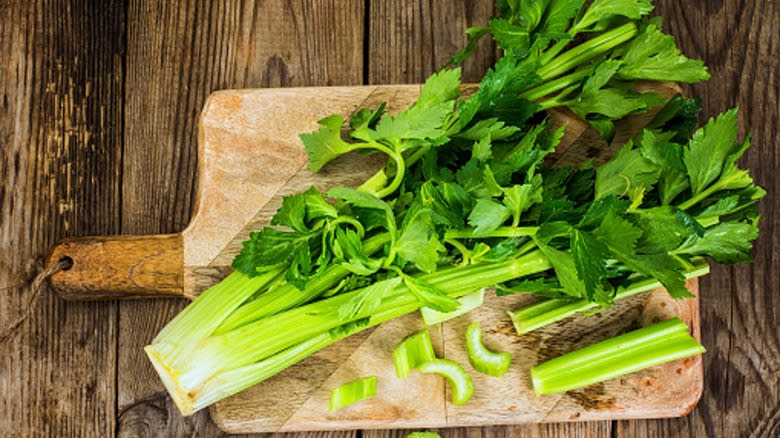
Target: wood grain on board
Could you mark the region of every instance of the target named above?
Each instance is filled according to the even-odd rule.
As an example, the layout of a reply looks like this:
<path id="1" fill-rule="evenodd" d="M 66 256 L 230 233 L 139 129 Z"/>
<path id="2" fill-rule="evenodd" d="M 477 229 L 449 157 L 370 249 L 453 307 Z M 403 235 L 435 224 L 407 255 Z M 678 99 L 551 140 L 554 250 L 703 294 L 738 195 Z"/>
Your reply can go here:
<path id="1" fill-rule="evenodd" d="M 182 231 L 193 211 L 198 113 L 208 94 L 215 89 L 304 85 L 354 85 L 362 83 L 418 83 L 463 40 L 459 33 L 464 23 L 479 24 L 490 11 L 490 2 L 452 0 L 413 2 L 403 0 L 307 1 L 242 1 L 190 0 L 179 2 L 58 0 L 38 1 L 0 0 L 0 238 L 4 255 L 0 263 L 0 324 L 18 317 L 30 297 L 28 285 L 35 270 L 29 262 L 61 238 L 101 234 L 150 234 Z M 744 163 L 770 193 L 761 207 L 764 217 L 752 267 L 718 268 L 702 284 L 702 338 L 709 352 L 704 355 L 705 387 L 702 400 L 689 416 L 677 419 L 589 423 L 442 429 L 443 437 L 574 437 L 775 436 L 780 434 L 780 356 L 777 326 L 780 313 L 778 265 L 780 242 L 775 201 L 780 193 L 777 130 L 780 120 L 780 5 L 777 1 L 737 0 L 686 2 L 655 0 L 656 9 L 687 54 L 703 58 L 710 67 L 714 78 L 687 91 L 703 100 L 704 114 L 711 115 L 739 103 L 741 125 L 753 131 L 753 147 Z M 224 436 L 204 414 L 182 419 L 168 400 L 140 349 L 184 303 L 63 303 L 46 291 L 34 306 L 34 317 L 20 326 L 11 342 L 0 346 L 0 394 L 12 394 L 0 400 L 0 429 L 21 436 Z M 493 60 L 493 48 L 487 43 L 465 70 L 467 79 L 475 81 Z M 404 437 L 408 431 L 363 431 L 366 437 Z M 354 436 L 355 432 L 319 433 L 320 437 Z"/>

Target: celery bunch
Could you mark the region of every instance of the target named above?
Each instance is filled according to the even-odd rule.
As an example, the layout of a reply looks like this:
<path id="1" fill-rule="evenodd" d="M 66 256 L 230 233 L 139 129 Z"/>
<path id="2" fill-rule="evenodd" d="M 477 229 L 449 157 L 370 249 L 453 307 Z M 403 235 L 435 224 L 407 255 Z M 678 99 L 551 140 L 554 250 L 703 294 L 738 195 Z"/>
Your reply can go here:
<path id="1" fill-rule="evenodd" d="M 270 227 L 254 232 L 234 261 L 235 272 L 197 298 L 160 332 L 145 350 L 178 407 L 186 415 L 266 379 L 319 350 L 358 331 L 422 308 L 446 314 L 458 310 L 461 297 L 492 286 L 500 293 L 536 293 L 551 299 L 512 314 L 519 331 L 526 331 L 590 308 L 610 306 L 616 299 L 663 284 L 678 299 L 689 296 L 683 279 L 707 273 L 704 256 L 726 263 L 744 261 L 757 234 L 757 201 L 765 194 L 736 163 L 750 142 L 737 142 L 736 111 L 727 112 L 693 134 L 698 104 L 678 97 L 667 103 L 649 127 L 604 165 L 554 169 L 543 163 L 563 136 L 563 130 L 550 130 L 543 109 L 561 106 L 572 110 L 609 138 L 613 132 L 612 121 L 663 103 L 659 96 L 636 90 L 637 79 L 695 81 L 707 78 L 706 67 L 681 55 L 672 37 L 661 33 L 659 21 L 643 18 L 652 9 L 649 1 L 620 2 L 621 9 L 604 0 L 499 1 L 500 16 L 470 33 L 475 39 L 490 33 L 505 53 L 471 96 L 461 97 L 459 68 L 442 70 L 428 78 L 415 104 L 392 116 L 383 107 L 358 111 L 349 121 L 349 138 L 342 138 L 343 116 L 323 118 L 319 131 L 301 135 L 314 171 L 354 149 L 387 154 L 389 164 L 357 189 L 339 187 L 324 194 L 315 188 L 285 198 Z"/>

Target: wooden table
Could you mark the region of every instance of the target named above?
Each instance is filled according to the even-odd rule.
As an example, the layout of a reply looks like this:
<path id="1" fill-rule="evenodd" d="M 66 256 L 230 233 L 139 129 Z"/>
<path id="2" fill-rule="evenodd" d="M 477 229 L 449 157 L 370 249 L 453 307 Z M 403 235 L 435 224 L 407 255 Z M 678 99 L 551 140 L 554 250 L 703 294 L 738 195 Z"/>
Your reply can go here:
<path id="1" fill-rule="evenodd" d="M 133 234 L 174 232 L 185 227 L 193 209 L 198 112 L 210 91 L 227 88 L 420 82 L 463 43 L 462 29 L 482 21 L 492 12 L 491 1 L 328 0 L 198 1 L 90 0 L 0 0 L 0 329 L 16 318 L 27 304 L 37 259 L 60 238 L 93 234 Z M 681 419 L 446 430 L 443 436 L 573 436 L 606 437 L 680 436 L 767 437 L 780 435 L 780 251 L 780 215 L 775 208 L 780 197 L 780 139 L 780 3 L 776 0 L 658 1 L 656 6 L 688 55 L 703 58 L 712 70 L 712 80 L 687 90 L 702 99 L 707 116 L 739 104 L 741 124 L 753 132 L 753 146 L 743 163 L 770 193 L 760 207 L 764 216 L 752 266 L 718 267 L 702 283 L 702 331 L 705 347 L 705 392 L 692 414 Z M 140 348 L 186 304 L 182 301 L 65 303 L 46 290 L 34 303 L 33 314 L 0 349 L 0 430 L 3 436 L 220 436 L 206 412 L 182 419 L 164 392 Z M 495 58 L 495 49 L 486 44 L 465 67 L 465 80 L 476 81 Z M 408 431 L 323 433 L 327 436 L 402 437 Z"/>

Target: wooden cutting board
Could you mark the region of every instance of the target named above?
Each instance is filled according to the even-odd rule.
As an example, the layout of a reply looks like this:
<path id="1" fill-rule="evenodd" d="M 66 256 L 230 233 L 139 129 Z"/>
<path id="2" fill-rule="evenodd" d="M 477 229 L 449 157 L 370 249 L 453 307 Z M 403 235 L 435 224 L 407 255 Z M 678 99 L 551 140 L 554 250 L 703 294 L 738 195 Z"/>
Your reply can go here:
<path id="1" fill-rule="evenodd" d="M 541 361 L 654 321 L 679 316 L 699 335 L 698 298 L 681 301 L 672 300 L 661 290 L 631 298 L 601 314 L 587 318 L 575 318 L 524 336 L 517 336 L 505 312 L 523 304 L 529 297 L 497 298 L 488 293 L 483 308 L 431 329 L 439 355 L 467 364 L 462 340 L 466 325 L 474 320 L 481 321 L 489 347 L 513 352 L 513 369 L 500 380 L 473 372 L 476 391 L 466 407 L 451 406 L 445 383 L 435 376 L 415 374 L 403 381 L 394 377 L 390 352 L 399 339 L 423 326 L 414 313 L 335 344 L 269 380 L 214 406 L 210 412 L 219 426 L 229 432 L 293 431 L 322 429 L 435 427 L 677 416 L 687 413 L 697 401 L 702 391 L 702 370 L 700 358 L 687 359 L 563 395 L 536 397 L 531 390 L 528 369 Z M 50 278 L 52 287 L 65 299 L 143 298 L 165 296 L 193 297 L 228 274 L 230 262 L 250 232 L 267 224 L 284 196 L 315 185 L 324 190 L 337 185 L 356 186 L 383 164 L 381 157 L 352 155 L 341 158 L 315 175 L 306 169 L 306 156 L 297 134 L 317 129 L 317 120 L 333 113 L 349 115 L 359 108 L 389 102 L 391 112 L 412 103 L 420 86 L 401 85 L 221 91 L 209 97 L 202 114 L 199 131 L 199 174 L 197 204 L 192 221 L 182 233 L 173 235 L 81 238 L 64 242 L 53 249 L 47 262 L 70 258 L 73 267 Z M 581 121 L 565 113 L 552 112 L 555 122 L 567 126 L 564 140 L 551 160 L 562 165 L 614 151 Z M 327 409 L 330 389 L 366 374 L 378 376 L 378 397 L 331 414 Z M 642 115 L 620 123 L 614 145 L 620 145 L 642 128 L 652 115 Z M 680 90 L 670 85 L 646 86 L 668 97 Z M 688 285 L 696 292 L 695 280 Z"/>

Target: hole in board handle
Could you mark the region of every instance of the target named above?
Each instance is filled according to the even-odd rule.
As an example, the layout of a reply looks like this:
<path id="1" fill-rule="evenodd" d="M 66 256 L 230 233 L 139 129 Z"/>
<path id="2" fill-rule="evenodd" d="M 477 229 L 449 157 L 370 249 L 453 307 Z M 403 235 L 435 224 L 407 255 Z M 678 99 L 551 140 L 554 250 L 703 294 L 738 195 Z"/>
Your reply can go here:
<path id="1" fill-rule="evenodd" d="M 58 261 L 58 263 L 62 265 L 62 271 L 67 271 L 71 269 L 73 267 L 74 263 L 73 259 L 69 256 L 62 256 Z"/>

